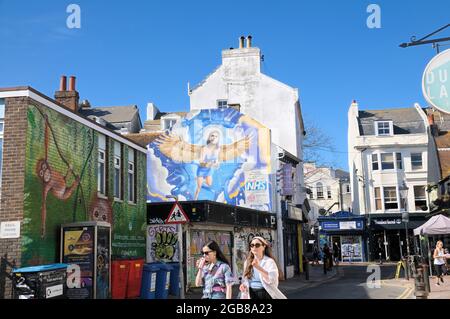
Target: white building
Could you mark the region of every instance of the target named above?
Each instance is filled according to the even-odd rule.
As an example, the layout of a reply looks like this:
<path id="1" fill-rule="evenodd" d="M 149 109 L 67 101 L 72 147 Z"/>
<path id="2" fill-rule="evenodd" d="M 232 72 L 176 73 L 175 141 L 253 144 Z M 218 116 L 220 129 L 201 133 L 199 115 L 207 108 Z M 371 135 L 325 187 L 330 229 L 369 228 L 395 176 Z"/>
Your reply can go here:
<path id="1" fill-rule="evenodd" d="M 251 45 L 252 36 L 248 36 L 245 48 L 244 45 L 244 37 L 239 38 L 239 48 L 222 50 L 222 64 L 202 81 L 201 83 L 189 90 L 190 110 L 232 107 L 253 118 L 271 130 L 272 142 L 279 147 L 279 151 L 272 147 L 272 153 L 278 154 L 278 159 L 286 156 L 283 150 L 292 155 L 300 161 L 300 165 L 296 165 L 296 180 L 294 184 L 295 192 L 291 201 L 293 205 L 305 205 L 306 196 L 303 179 L 302 150 L 302 145 L 304 134 L 304 127 L 298 93 L 298 89 L 289 86 L 266 75 L 261 72 L 261 50 Z M 282 267 L 285 266 L 284 250 L 282 246 L 282 238 L 283 228 L 281 220 L 281 206 L 277 205 L 277 212 L 279 217 L 278 226 L 278 245 Z M 282 167 L 276 160 L 272 168 L 273 175 Z M 276 202 L 280 203 L 284 199 L 278 192 Z"/>
<path id="2" fill-rule="evenodd" d="M 309 225 L 313 226 L 316 222 L 321 213 L 332 213 L 340 211 L 349 211 L 352 209 L 349 173 L 339 169 L 335 169 L 328 167 L 316 167 L 316 163 L 304 163 L 305 185 L 310 191 L 308 200 L 311 207 L 308 217 Z"/>
<path id="3" fill-rule="evenodd" d="M 409 228 L 409 243 L 410 253 L 413 253 L 413 244 L 412 229 L 423 223 L 428 212 L 428 203 L 425 188 L 430 178 L 429 172 L 438 172 L 439 168 L 435 152 L 429 152 L 429 127 L 425 112 L 417 105 L 412 108 L 377 110 L 359 110 L 358 105 L 354 100 L 349 109 L 348 116 L 348 145 L 350 177 L 352 194 L 353 212 L 366 215 L 369 234 L 367 245 L 370 260 L 378 259 L 397 260 L 407 252 L 405 237 L 406 228 Z M 402 221 L 402 217 L 409 217 L 408 223 Z"/>

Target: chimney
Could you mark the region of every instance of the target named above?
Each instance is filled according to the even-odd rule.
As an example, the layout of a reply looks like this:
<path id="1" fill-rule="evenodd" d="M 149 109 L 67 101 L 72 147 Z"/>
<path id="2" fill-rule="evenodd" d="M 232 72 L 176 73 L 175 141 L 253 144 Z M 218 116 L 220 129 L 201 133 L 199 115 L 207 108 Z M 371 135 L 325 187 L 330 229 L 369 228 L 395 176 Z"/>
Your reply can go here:
<path id="1" fill-rule="evenodd" d="M 55 100 L 75 112 L 78 112 L 79 104 L 79 94 L 75 88 L 76 78 L 73 76 L 70 77 L 69 82 L 69 91 L 66 90 L 67 85 L 67 76 L 61 76 L 60 85 L 60 90 L 55 92 Z"/>
<path id="2" fill-rule="evenodd" d="M 434 116 L 433 114 L 429 114 L 427 115 L 428 119 L 428 122 L 430 127 L 431 135 L 437 137 L 435 136 L 439 136 L 439 131 L 438 127 L 435 122 L 434 120 Z"/>
<path id="3" fill-rule="evenodd" d="M 252 45 L 251 40 L 252 42 L 252 37 L 250 34 L 247 38 L 247 48 L 251 48 L 251 43 Z"/>
<path id="4" fill-rule="evenodd" d="M 245 37 L 243 36 L 242 35 L 239 39 L 239 49 L 243 49 L 244 47 L 244 43 Z"/>

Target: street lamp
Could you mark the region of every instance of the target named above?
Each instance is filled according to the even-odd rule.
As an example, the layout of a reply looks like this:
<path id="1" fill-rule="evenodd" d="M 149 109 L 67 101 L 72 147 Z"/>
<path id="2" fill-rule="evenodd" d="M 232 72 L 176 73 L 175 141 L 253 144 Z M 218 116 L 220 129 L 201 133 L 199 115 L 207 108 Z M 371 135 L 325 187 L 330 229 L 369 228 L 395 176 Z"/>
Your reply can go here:
<path id="1" fill-rule="evenodd" d="M 404 201 L 403 204 L 404 211 L 402 214 L 402 221 L 405 222 L 405 233 L 406 237 L 407 255 L 408 256 L 410 255 L 408 230 L 409 214 L 407 204 L 407 200 L 408 192 L 409 188 L 406 185 L 404 181 L 403 181 L 402 185 L 399 186 L 399 191 L 401 196 L 401 200 Z"/>
<path id="2" fill-rule="evenodd" d="M 182 224 L 178 224 L 178 233 L 179 253 L 179 266 L 180 292 L 180 298 L 183 299 L 185 298 L 184 276 L 183 265 L 182 263 L 183 259 L 183 231 Z M 178 196 L 176 195 L 166 195 L 165 197 L 169 199 L 174 199 L 177 205 L 178 203 Z"/>

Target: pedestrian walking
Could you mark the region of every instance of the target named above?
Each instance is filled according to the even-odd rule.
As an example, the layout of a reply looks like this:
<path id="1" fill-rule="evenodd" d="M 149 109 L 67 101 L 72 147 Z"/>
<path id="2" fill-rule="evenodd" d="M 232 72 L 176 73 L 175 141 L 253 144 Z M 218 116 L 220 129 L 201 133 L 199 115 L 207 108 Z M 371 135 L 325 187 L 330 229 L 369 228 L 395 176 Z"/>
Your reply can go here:
<path id="1" fill-rule="evenodd" d="M 202 249 L 202 253 L 203 257 L 196 261 L 196 266 L 198 270 L 195 282 L 196 286 L 203 286 L 203 294 L 202 299 L 232 299 L 232 287 L 235 282 L 229 263 L 229 262 L 215 241 L 209 241 Z"/>
<path id="2" fill-rule="evenodd" d="M 314 245 L 313 252 L 313 266 L 314 264 L 318 265 L 319 263 L 319 250 L 317 245 Z"/>
<path id="3" fill-rule="evenodd" d="M 332 256 L 332 255 L 329 248 L 327 244 L 325 244 L 323 248 L 323 258 L 324 270 L 324 274 L 326 274 L 328 270 L 331 270 Z"/>
<path id="4" fill-rule="evenodd" d="M 334 262 L 337 267 L 339 263 L 339 259 L 341 254 L 340 248 L 337 242 L 334 242 L 333 248 L 333 252 Z"/>
<path id="5" fill-rule="evenodd" d="M 443 247 L 443 242 L 439 239 L 436 244 L 436 247 L 434 251 L 433 256 L 434 261 L 433 262 L 437 275 L 436 279 L 437 279 L 436 285 L 440 285 L 440 280 L 443 284 L 444 282 L 443 276 L 447 271 L 447 269 L 444 269 L 446 264 L 446 259 Z"/>
<path id="6" fill-rule="evenodd" d="M 274 257 L 273 257 L 269 243 L 263 238 L 259 236 L 254 236 L 250 243 L 248 255 L 246 260 L 244 263 L 244 271 L 243 282 L 240 286 L 240 291 L 243 293 L 249 292 L 250 299 L 287 299 L 285 295 L 278 289 L 279 280 L 282 279 L 283 275 Z"/>

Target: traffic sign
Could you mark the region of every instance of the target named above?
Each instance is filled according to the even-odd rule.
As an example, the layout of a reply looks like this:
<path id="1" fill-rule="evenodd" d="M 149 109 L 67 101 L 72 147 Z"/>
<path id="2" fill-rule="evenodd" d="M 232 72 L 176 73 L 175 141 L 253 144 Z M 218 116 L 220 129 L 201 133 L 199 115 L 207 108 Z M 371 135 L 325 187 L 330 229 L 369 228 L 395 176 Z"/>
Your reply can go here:
<path id="1" fill-rule="evenodd" d="M 183 224 L 189 222 L 189 218 L 183 210 L 181 206 L 177 201 L 172 208 L 165 222 L 167 224 Z"/>

